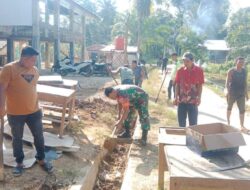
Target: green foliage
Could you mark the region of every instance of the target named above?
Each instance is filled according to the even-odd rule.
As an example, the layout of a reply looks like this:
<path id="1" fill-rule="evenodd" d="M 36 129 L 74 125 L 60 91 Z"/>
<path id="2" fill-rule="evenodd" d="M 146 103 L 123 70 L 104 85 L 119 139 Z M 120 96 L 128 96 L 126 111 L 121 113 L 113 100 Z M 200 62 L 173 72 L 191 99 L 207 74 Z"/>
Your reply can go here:
<path id="1" fill-rule="evenodd" d="M 90 20 L 86 25 L 86 43 L 88 47 L 88 45 L 97 44 L 107 44 L 111 42 L 112 41 L 111 34 L 110 30 L 111 31 L 114 24 L 114 20 L 117 14 L 115 5 L 114 0 L 99 0 L 93 3 L 92 1 L 88 0 L 84 0 L 82 4 L 86 9 L 90 10 L 98 15 L 101 19 L 99 20 Z"/>
<path id="2" fill-rule="evenodd" d="M 228 28 L 228 33 L 227 40 L 232 50 L 230 54 L 230 58 L 234 58 L 240 56 L 241 56 L 245 57 L 247 61 L 250 61 L 250 35 L 249 31 L 250 27 L 250 8 L 243 8 L 245 9 L 241 9 L 237 12 L 231 17 L 230 24 Z"/>
<path id="3" fill-rule="evenodd" d="M 235 63 L 234 65 L 234 61 L 229 61 L 223 64 L 215 64 L 211 63 L 206 66 L 204 70 L 206 72 L 212 74 L 223 74 L 227 73 L 227 72 L 230 68 L 234 67 Z"/>
<path id="4" fill-rule="evenodd" d="M 157 11 L 159 12 L 154 13 L 148 18 L 145 21 L 142 26 L 142 49 L 145 54 L 148 58 L 158 58 L 163 55 L 164 48 L 171 49 L 173 49 L 173 45 L 174 25 L 174 20 L 173 16 L 166 12 L 161 11 Z"/>
<path id="5" fill-rule="evenodd" d="M 121 13 L 117 14 L 116 18 L 115 19 L 115 23 L 113 26 L 111 35 L 113 39 L 117 36 L 126 36 L 126 31 L 128 28 L 128 44 L 131 45 L 135 45 L 136 43 L 137 35 L 137 30 L 136 25 L 137 27 L 137 22 L 134 18 L 136 17 L 135 12 L 130 12 L 132 13 L 125 12 L 127 13 Z"/>
<path id="6" fill-rule="evenodd" d="M 217 39 L 219 37 L 225 37 L 226 34 L 224 29 L 223 28 L 224 25 L 227 20 L 229 13 L 229 0 L 211 0 L 207 1 L 199 0 L 171 0 L 171 3 L 177 8 L 180 15 L 182 15 L 183 23 L 187 25 L 194 31 L 199 34 L 205 35 L 209 38 Z"/>
<path id="7" fill-rule="evenodd" d="M 199 48 L 198 45 L 203 43 L 204 38 L 201 36 L 199 36 L 189 28 L 187 27 L 183 27 L 182 29 L 181 27 L 180 33 L 177 38 L 177 42 L 182 51 L 180 52 L 183 53 L 189 51 L 193 53 L 197 61 L 199 59 L 204 60 L 204 54 L 203 49 Z"/>
<path id="8" fill-rule="evenodd" d="M 140 20 L 149 16 L 150 14 L 151 5 L 152 1 L 150 0 L 135 0 L 135 9 L 136 7 L 138 17 Z"/>
<path id="9" fill-rule="evenodd" d="M 226 33 L 222 26 L 227 19 L 229 5 L 228 0 L 212 0 L 208 1 L 196 0 L 133 0 L 134 5 L 133 9 L 128 12 L 122 14 L 116 12 L 114 0 L 100 0 L 96 1 L 86 0 L 77 0 L 83 2 L 83 6 L 99 15 L 102 20 L 93 20 L 87 23 L 86 34 L 87 45 L 97 44 L 108 44 L 113 41 L 114 37 L 121 35 L 126 36 L 128 33 L 128 45 L 138 45 L 139 49 L 143 52 L 143 57 L 146 59 L 158 58 L 166 53 L 176 52 L 180 55 L 187 51 L 191 51 L 194 55 L 196 59 L 206 60 L 206 58 L 204 49 L 199 48 L 199 44 L 202 44 L 204 40 L 208 36 L 222 37 L 226 35 Z M 177 10 L 176 15 L 171 14 L 169 5 L 170 1 Z M 159 3 L 162 5 L 155 10 L 152 8 L 155 3 Z M 246 52 L 250 49 L 246 48 Z"/>

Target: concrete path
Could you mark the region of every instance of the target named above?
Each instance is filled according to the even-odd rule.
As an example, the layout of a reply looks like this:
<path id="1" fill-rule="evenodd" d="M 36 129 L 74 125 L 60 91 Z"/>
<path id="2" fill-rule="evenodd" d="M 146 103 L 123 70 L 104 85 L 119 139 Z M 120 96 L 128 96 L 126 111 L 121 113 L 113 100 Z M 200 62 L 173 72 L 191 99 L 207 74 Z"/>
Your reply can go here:
<path id="1" fill-rule="evenodd" d="M 226 124 L 227 122 L 226 116 L 227 108 L 226 98 L 223 98 L 214 93 L 213 91 L 205 87 L 203 89 L 201 104 L 199 107 L 198 125 L 199 124 L 209 123 L 216 122 L 221 122 Z M 231 125 L 237 128 L 240 128 L 239 113 L 236 103 L 235 102 L 231 115 Z M 245 113 L 245 127 L 246 127 L 250 129 L 250 122 L 249 113 Z"/>
<path id="2" fill-rule="evenodd" d="M 147 146 L 143 148 L 135 144 L 132 144 L 131 151 L 125 176 L 123 185 L 121 189 L 124 190 L 156 190 L 158 181 L 158 126 L 153 126 L 153 124 L 149 134 L 149 142 Z M 212 123 L 217 122 L 227 123 L 226 118 L 226 114 L 227 106 L 226 99 L 219 96 L 209 89 L 204 87 L 202 95 L 201 104 L 199 108 L 198 124 Z M 239 117 L 238 110 L 235 104 L 232 112 L 231 119 L 231 125 L 239 128 Z M 141 131 L 140 126 L 138 123 L 135 133 L 134 138 L 137 139 L 141 137 Z M 245 126 L 250 129 L 250 117 L 248 112 L 245 119 Z M 165 187 L 167 187 L 168 181 L 168 175 L 165 175 Z M 166 88 L 170 80 L 168 76 L 165 83 L 165 88 Z M 176 106 L 174 109 L 176 110 Z"/>

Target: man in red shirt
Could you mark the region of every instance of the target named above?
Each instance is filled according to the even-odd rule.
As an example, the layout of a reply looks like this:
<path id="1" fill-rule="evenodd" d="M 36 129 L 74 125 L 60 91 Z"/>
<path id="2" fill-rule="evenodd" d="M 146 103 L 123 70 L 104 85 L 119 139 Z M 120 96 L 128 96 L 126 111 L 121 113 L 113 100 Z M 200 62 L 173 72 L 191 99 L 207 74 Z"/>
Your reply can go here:
<path id="1" fill-rule="evenodd" d="M 177 71 L 175 80 L 176 84 L 175 90 L 176 94 L 175 100 L 174 103 L 179 106 L 178 107 L 177 114 L 178 112 L 178 118 L 179 126 L 182 127 L 186 127 L 186 121 L 187 115 L 189 120 L 189 125 L 197 125 L 198 111 L 198 107 L 201 101 L 202 86 L 204 82 L 204 77 L 203 70 L 199 67 L 194 64 L 194 60 L 193 55 L 189 52 L 185 52 L 182 58 L 184 63 L 184 65 Z"/>

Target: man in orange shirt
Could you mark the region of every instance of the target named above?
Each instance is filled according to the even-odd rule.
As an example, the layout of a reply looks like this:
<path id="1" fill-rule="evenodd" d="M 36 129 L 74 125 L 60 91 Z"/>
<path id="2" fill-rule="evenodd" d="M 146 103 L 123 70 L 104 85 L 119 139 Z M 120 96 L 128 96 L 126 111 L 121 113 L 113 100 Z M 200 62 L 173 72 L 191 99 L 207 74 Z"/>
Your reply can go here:
<path id="1" fill-rule="evenodd" d="M 0 116 L 3 118 L 6 113 L 7 113 L 8 120 L 11 130 L 13 138 L 12 142 L 13 148 L 13 153 L 16 160 L 17 164 L 12 173 L 16 176 L 20 176 L 23 171 L 23 162 L 24 156 L 22 143 L 23 133 L 25 123 L 27 124 L 34 138 L 34 144 L 36 148 L 37 152 L 36 158 L 38 162 L 43 169 L 48 172 L 52 172 L 53 168 L 51 164 L 44 161 L 45 156 L 44 149 L 43 124 L 42 126 L 42 113 L 38 105 L 38 97 L 36 87 L 37 82 L 39 75 L 37 68 L 35 66 L 36 58 L 39 54 L 36 50 L 29 46 L 27 46 L 22 49 L 20 61 L 15 61 L 4 66 L 1 72 L 0 77 Z M 6 111 L 5 108 L 5 102 L 6 104 Z"/>

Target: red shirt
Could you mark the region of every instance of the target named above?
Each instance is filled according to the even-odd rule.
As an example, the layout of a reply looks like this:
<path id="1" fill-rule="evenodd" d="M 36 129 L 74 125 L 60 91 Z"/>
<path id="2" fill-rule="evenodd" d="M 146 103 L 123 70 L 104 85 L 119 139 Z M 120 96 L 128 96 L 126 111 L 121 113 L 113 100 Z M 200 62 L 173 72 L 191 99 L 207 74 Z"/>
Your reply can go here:
<path id="1" fill-rule="evenodd" d="M 180 103 L 185 103 L 196 104 L 197 102 L 198 90 L 197 86 L 200 85 L 202 85 L 204 82 L 204 76 L 203 71 L 200 67 L 193 65 L 194 66 L 190 69 L 184 66 L 179 69 L 176 74 L 176 79 L 175 77 L 176 84 L 178 84 L 180 88 L 179 95 L 179 99 Z"/>

